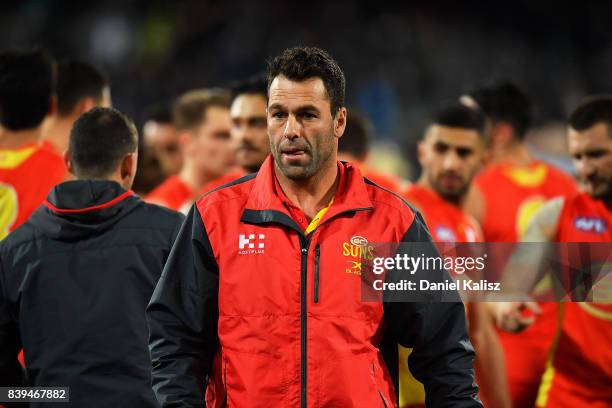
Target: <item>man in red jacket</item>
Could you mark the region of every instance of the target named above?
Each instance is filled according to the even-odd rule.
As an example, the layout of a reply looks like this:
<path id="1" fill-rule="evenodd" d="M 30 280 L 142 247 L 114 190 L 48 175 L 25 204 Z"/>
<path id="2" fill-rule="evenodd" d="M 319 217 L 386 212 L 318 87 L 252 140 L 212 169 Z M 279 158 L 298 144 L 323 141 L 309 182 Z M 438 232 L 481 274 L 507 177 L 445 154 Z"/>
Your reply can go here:
<path id="1" fill-rule="evenodd" d="M 381 348 L 383 338 L 414 349 L 409 361 L 413 374 L 424 384 L 428 407 L 480 407 L 473 372 L 474 353 L 467 334 L 464 308 L 455 291 L 450 302 L 392 302 L 387 295 L 384 302 L 361 301 L 362 280 L 360 270 L 348 266 L 361 262 L 361 253 L 373 251 L 371 243 L 421 242 L 420 250 L 438 256 L 421 217 L 398 196 L 364 180 L 355 166 L 337 161 L 337 146 L 346 124 L 344 101 L 345 79 L 340 67 L 325 51 L 315 48 L 298 47 L 286 50 L 272 61 L 268 69 L 269 96 L 267 121 L 272 153 L 257 172 L 205 195 L 190 210 L 148 308 L 153 388 L 162 407 L 230 406 L 249 407 L 392 407 L 397 405 L 394 383 L 397 373 L 385 362 Z M 391 272 L 384 283 L 397 283 L 398 273 Z M 450 279 L 448 273 L 441 269 L 439 276 Z"/>

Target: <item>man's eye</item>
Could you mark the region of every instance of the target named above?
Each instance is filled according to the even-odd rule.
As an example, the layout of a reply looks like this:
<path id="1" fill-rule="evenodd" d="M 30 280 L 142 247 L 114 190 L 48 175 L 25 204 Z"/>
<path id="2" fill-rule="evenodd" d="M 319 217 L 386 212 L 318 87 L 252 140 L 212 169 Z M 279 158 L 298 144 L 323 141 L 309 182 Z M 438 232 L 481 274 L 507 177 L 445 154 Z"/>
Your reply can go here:
<path id="1" fill-rule="evenodd" d="M 606 155 L 607 153 L 606 151 L 602 150 L 596 150 L 587 153 L 587 156 L 592 159 L 597 159 L 602 157 Z"/>
<path id="2" fill-rule="evenodd" d="M 273 112 L 272 115 L 273 118 L 282 118 L 284 117 L 284 113 L 279 111 L 280 112 Z"/>
<path id="3" fill-rule="evenodd" d="M 457 150 L 457 155 L 461 158 L 466 158 L 472 155 L 473 151 L 470 149 L 464 148 L 460 148 L 458 149 Z"/>
<path id="4" fill-rule="evenodd" d="M 448 150 L 448 146 L 443 144 L 438 144 L 434 145 L 434 150 L 438 153 L 444 153 Z"/>

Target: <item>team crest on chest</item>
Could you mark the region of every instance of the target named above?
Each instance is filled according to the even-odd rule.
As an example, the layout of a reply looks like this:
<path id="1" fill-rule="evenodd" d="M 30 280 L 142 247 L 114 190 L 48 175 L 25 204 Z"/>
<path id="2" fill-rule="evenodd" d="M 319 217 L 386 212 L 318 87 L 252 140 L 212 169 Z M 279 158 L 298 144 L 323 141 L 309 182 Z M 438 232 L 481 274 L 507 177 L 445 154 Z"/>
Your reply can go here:
<path id="1" fill-rule="evenodd" d="M 349 241 L 342 243 L 342 254 L 345 258 L 345 273 L 357 275 L 361 275 L 362 272 L 363 260 L 370 261 L 374 258 L 374 248 L 369 243 L 367 239 L 361 236 L 353 236 Z"/>

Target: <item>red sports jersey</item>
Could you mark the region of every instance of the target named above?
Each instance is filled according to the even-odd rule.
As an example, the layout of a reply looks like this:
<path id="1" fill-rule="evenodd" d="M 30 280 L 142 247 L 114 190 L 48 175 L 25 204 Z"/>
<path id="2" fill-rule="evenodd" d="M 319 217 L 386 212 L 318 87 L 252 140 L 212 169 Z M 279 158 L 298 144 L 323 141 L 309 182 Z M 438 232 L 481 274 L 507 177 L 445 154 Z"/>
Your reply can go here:
<path id="1" fill-rule="evenodd" d="M 480 229 L 474 220 L 462 210 L 441 198 L 439 195 L 427 188 L 416 185 L 412 185 L 405 191 L 404 195 L 406 199 L 420 210 L 425 220 L 432 237 L 435 242 L 477 242 L 482 241 Z"/>
<path id="2" fill-rule="evenodd" d="M 144 197 L 145 201 L 166 207 L 179 212 L 183 207 L 190 206 L 194 199 L 191 189 L 176 175 L 173 175 L 169 177 L 161 184 Z"/>
<path id="3" fill-rule="evenodd" d="M 584 262 L 586 249 L 591 264 L 609 265 L 601 268 L 609 273 L 595 284 L 592 292 L 593 302 L 564 302 L 560 309 L 560 318 L 561 324 L 549 358 L 538 396 L 537 407 L 603 408 L 612 406 L 612 300 L 611 296 L 612 286 L 610 271 L 610 254 L 607 246 L 597 246 L 596 244 L 589 247 L 575 245 L 567 248 L 567 252 L 561 255 L 561 261 L 578 268 L 577 261 Z M 612 242 L 612 212 L 601 202 L 592 198 L 587 194 L 583 193 L 566 200 L 559 219 L 556 240 L 559 242 L 608 243 Z M 571 272 L 568 271 L 568 279 L 572 279 Z"/>
<path id="4" fill-rule="evenodd" d="M 62 157 L 45 146 L 34 144 L 29 144 L 16 149 L 0 149 L 0 240 L 13 230 L 26 221 L 33 211 L 42 203 L 53 186 L 63 181 L 66 175 L 66 168 Z"/>
<path id="5" fill-rule="evenodd" d="M 487 242 L 518 242 L 524 233 L 531 217 L 547 200 L 559 196 L 569 197 L 577 191 L 575 183 L 567 174 L 543 162 L 534 162 L 526 166 L 517 166 L 506 163 L 502 163 L 489 166 L 476 177 L 475 182 L 482 194 L 485 205 L 485 212 L 482 220 L 482 226 L 484 237 Z"/>
<path id="6" fill-rule="evenodd" d="M 575 183 L 567 174 L 543 162 L 535 161 L 527 166 L 518 166 L 507 163 L 494 164 L 486 168 L 476 177 L 475 182 L 483 196 L 485 211 L 482 221 L 482 226 L 485 242 L 518 242 L 525 232 L 528 224 L 532 217 L 547 200 L 559 196 L 571 196 L 577 191 Z M 504 349 L 507 375 L 512 402 L 515 407 L 524 407 L 533 406 L 544 369 L 548 352 L 556 329 L 556 303 L 540 303 L 542 313 L 531 326 L 524 331 L 516 334 L 499 331 L 500 339 Z M 505 260 L 497 259 L 495 264 L 502 265 Z M 489 260 L 495 258 L 495 253 L 489 253 Z"/>
<path id="7" fill-rule="evenodd" d="M 405 199 L 416 207 L 423 216 L 434 242 L 478 242 L 482 240 L 480 229 L 475 220 L 459 208 L 446 201 L 433 191 L 425 187 L 414 184 L 404 190 L 403 195 Z M 399 347 L 399 357 L 400 361 L 399 370 L 400 379 L 399 406 L 405 408 L 425 408 L 425 394 L 423 385 L 414 378 L 407 367 L 406 362 L 412 350 L 407 348 Z"/>
<path id="8" fill-rule="evenodd" d="M 160 185 L 153 190 L 145 197 L 145 201 L 172 209 L 176 211 L 187 212 L 194 201 L 194 197 L 190 188 L 182 181 L 178 175 L 174 175 L 169 177 Z M 242 170 L 237 170 L 218 178 L 206 184 L 202 190 L 202 194 L 241 177 L 245 174 Z"/>

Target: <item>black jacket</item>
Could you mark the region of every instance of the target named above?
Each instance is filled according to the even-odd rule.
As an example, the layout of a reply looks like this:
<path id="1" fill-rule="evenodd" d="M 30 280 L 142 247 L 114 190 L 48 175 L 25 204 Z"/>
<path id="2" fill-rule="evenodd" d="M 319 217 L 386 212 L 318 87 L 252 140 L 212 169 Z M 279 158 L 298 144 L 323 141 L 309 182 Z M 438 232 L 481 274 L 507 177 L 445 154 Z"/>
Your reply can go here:
<path id="1" fill-rule="evenodd" d="M 155 407 L 157 403 L 150 386 L 151 365 L 148 350 L 148 332 L 145 319 L 145 310 L 184 217 L 175 212 L 145 203 L 136 195 L 109 181 L 71 181 L 56 186 L 43 204 L 28 221 L 0 243 L 0 385 L 70 386 L 70 406 L 95 407 Z M 28 372 L 23 376 L 16 358 L 22 347 Z"/>

